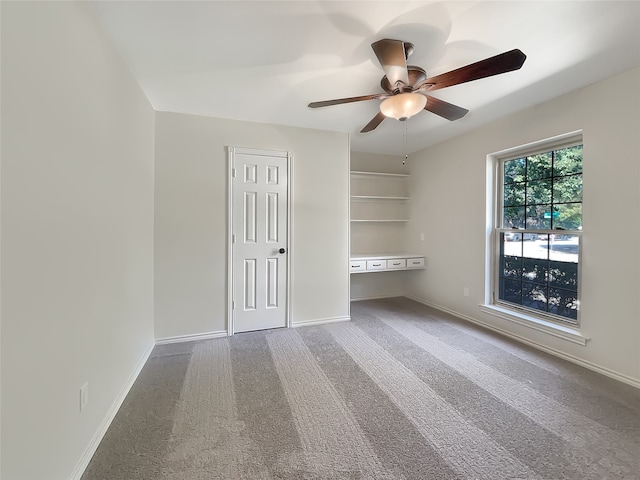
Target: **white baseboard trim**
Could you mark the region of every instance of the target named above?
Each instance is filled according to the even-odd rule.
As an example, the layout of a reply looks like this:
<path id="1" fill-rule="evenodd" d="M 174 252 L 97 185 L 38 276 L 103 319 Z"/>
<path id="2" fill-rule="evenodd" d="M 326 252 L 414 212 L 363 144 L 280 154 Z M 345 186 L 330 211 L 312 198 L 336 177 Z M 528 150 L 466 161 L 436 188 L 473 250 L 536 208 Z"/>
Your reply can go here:
<path id="1" fill-rule="evenodd" d="M 187 342 L 191 341 L 204 340 L 216 338 L 227 337 L 228 335 L 227 330 L 224 331 L 210 332 L 199 334 L 184 335 L 178 336 L 161 338 L 155 340 L 155 345 L 163 345 L 167 344 Z"/>
<path id="2" fill-rule="evenodd" d="M 390 294 L 374 296 L 358 298 L 351 298 L 350 301 L 353 302 L 372 300 L 381 299 L 404 297 L 411 298 L 409 297 L 403 293 L 393 293 L 395 294 Z"/>
<path id="3" fill-rule="evenodd" d="M 145 351 L 138 362 L 134 370 L 130 375 L 120 393 L 116 398 L 88 445 L 71 475 L 69 480 L 80 480 L 82 476 L 108 429 L 125 399 L 147 361 L 155 345 L 152 343 Z"/>
<path id="4" fill-rule="evenodd" d="M 550 354 L 586 368 L 637 388 L 640 388 L 640 380 L 620 373 L 610 369 L 582 359 L 558 350 L 546 346 L 519 335 L 510 332 L 477 319 L 411 295 L 405 295 L 405 297 L 430 307 L 437 309 L 495 332 Z"/>
<path id="5" fill-rule="evenodd" d="M 318 325 L 332 323 L 347 321 L 351 320 L 350 316 L 343 316 L 339 317 L 333 317 L 329 318 L 317 319 L 302 321 L 292 323 L 292 327 L 294 328 L 313 325 Z"/>

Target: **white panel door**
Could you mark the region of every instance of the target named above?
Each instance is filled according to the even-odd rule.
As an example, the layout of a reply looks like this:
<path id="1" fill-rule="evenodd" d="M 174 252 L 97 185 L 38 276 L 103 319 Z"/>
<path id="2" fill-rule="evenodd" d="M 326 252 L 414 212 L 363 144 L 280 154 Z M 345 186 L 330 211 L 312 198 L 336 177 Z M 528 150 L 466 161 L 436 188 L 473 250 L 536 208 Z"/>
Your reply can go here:
<path id="1" fill-rule="evenodd" d="M 288 247 L 287 243 L 288 221 L 288 160 L 286 154 L 277 155 L 246 153 L 241 150 L 235 150 L 233 157 L 232 201 L 233 229 L 233 333 L 282 327 L 287 326 L 287 271 Z"/>

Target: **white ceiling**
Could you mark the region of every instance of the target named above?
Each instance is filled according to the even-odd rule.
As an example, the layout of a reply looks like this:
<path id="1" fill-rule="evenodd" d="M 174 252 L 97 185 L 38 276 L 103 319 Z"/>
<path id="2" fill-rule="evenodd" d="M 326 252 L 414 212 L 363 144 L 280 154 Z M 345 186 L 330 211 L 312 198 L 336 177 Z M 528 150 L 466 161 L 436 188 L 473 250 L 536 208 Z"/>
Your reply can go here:
<path id="1" fill-rule="evenodd" d="M 93 1 L 100 23 L 115 43 L 155 109 L 159 110 L 276 124 L 350 132 L 352 150 L 400 155 L 405 153 L 403 133 L 407 126 L 407 152 L 412 152 L 447 139 L 505 115 L 527 108 L 607 77 L 640 65 L 640 1 L 372 1 L 266 1 Z M 369 44 L 383 37 L 413 42 L 416 50 L 408 62 L 425 68 L 430 77 L 518 47 L 528 56 L 524 66 L 517 71 L 439 90 L 432 95 L 470 110 L 466 117 L 452 123 L 426 111 L 402 123 L 388 118 L 375 131 L 361 135 L 359 131 L 378 111 L 378 100 L 313 109 L 307 107 L 308 102 L 383 92 L 379 86 L 383 72 Z"/>

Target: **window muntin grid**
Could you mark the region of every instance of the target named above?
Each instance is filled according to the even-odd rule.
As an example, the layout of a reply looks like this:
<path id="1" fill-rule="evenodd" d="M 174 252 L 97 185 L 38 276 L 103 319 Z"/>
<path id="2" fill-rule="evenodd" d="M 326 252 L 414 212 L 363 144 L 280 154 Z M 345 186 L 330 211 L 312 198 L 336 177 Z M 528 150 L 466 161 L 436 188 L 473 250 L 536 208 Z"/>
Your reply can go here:
<path id="1" fill-rule="evenodd" d="M 495 303 L 534 312 L 539 316 L 561 322 L 574 324 L 578 323 L 580 241 L 582 225 L 582 144 L 574 144 L 560 148 L 500 160 L 499 190 L 500 222 L 497 238 L 498 261 L 496 266 L 497 296 Z"/>
<path id="2" fill-rule="evenodd" d="M 533 230 L 580 230 L 582 226 L 582 144 L 542 153 L 502 161 L 502 228 L 521 228 Z"/>

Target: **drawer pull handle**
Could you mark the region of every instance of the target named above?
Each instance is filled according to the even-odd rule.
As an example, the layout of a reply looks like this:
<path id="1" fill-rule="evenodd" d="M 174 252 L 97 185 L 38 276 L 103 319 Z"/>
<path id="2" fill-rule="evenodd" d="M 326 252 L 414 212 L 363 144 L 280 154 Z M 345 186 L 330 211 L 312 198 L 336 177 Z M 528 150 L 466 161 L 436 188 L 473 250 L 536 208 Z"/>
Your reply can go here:
<path id="1" fill-rule="evenodd" d="M 372 264 L 372 266 L 377 267 L 383 265 L 381 264 Z"/>
<path id="2" fill-rule="evenodd" d="M 354 268 L 358 268 L 360 266 L 358 265 L 353 265 L 350 267 Z"/>

